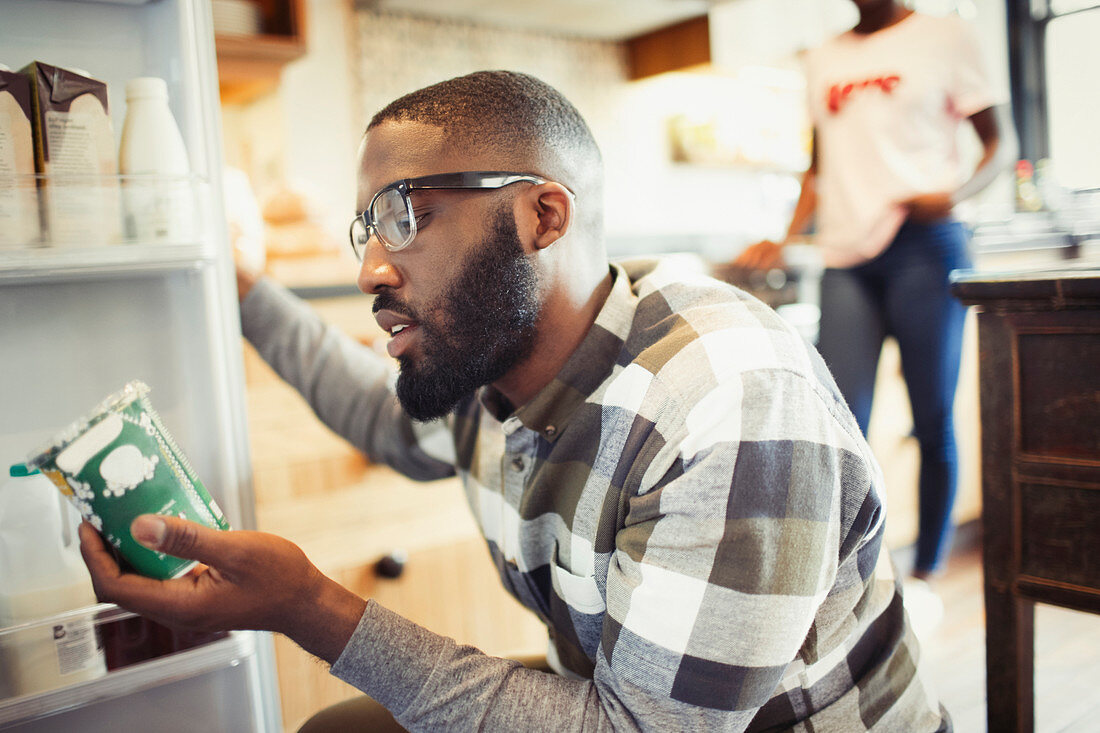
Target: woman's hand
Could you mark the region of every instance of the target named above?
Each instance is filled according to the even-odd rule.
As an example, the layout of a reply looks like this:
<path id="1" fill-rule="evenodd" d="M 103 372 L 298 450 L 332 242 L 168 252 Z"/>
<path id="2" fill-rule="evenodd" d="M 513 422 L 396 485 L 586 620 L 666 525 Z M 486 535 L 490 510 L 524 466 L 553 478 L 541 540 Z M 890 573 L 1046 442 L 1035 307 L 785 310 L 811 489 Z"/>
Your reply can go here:
<path id="1" fill-rule="evenodd" d="M 782 266 L 783 261 L 782 254 L 782 244 L 769 240 L 764 240 L 746 247 L 732 262 L 732 266 L 748 269 L 770 269 Z"/>
<path id="2" fill-rule="evenodd" d="M 271 534 L 247 531 L 220 531 L 174 517 L 143 515 L 133 521 L 130 531 L 136 540 L 148 548 L 202 563 L 184 577 L 164 581 L 122 571 L 99 534 L 86 522 L 80 525 L 81 550 L 99 600 L 116 604 L 171 627 L 208 631 L 240 629 L 268 630 L 284 633 L 312 653 L 333 663 L 354 631 L 366 603 L 322 574 L 295 544 Z"/>
<path id="3" fill-rule="evenodd" d="M 929 223 L 946 218 L 951 215 L 954 204 L 952 194 L 948 192 L 938 192 L 918 195 L 901 202 L 911 220 L 922 223 Z"/>

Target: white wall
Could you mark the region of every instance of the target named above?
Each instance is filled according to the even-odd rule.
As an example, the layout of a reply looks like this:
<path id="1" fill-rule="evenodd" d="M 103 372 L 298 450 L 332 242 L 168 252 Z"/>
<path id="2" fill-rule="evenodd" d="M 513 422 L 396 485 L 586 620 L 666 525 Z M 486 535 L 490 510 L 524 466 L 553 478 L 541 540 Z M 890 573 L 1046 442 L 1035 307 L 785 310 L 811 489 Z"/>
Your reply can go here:
<path id="1" fill-rule="evenodd" d="M 303 58 L 289 65 L 283 73 L 280 97 L 282 112 L 286 121 L 286 176 L 289 182 L 311 188 L 324 220 L 342 241 L 355 209 L 355 154 L 360 132 L 355 114 L 352 50 L 355 30 L 354 15 L 348 0 L 309 0 L 306 4 L 306 25 L 309 51 Z"/>
<path id="2" fill-rule="evenodd" d="M 1096 129 L 1100 118 L 1100 85 L 1097 81 L 1097 74 L 1100 70 L 1100 52 L 1096 40 L 1100 34 L 1100 10 L 1054 20 L 1049 27 L 1047 39 L 1051 152 L 1059 182 L 1070 188 L 1100 188 L 1100 147 L 1097 143 Z"/>
<path id="3" fill-rule="evenodd" d="M 605 200 L 606 230 L 613 253 L 673 248 L 701 250 L 715 257 L 728 257 L 751 239 L 778 233 L 797 194 L 793 175 L 670 163 L 667 129 L 669 117 L 684 112 L 749 117 L 760 112 L 745 95 L 745 80 L 682 73 L 638 82 L 628 82 L 624 47 L 620 44 L 485 27 L 464 22 L 360 11 L 358 46 L 355 53 L 362 122 L 395 97 L 437 81 L 481 69 L 504 68 L 531 73 L 557 88 L 575 104 L 588 122 L 604 155 L 607 184 Z M 776 124 L 785 124 L 790 117 L 782 115 Z"/>
<path id="4" fill-rule="evenodd" d="M 307 53 L 284 68 L 277 90 L 246 102 L 222 105 L 224 149 L 227 165 L 244 170 L 261 205 L 271 196 L 287 189 L 304 196 L 314 222 L 323 228 L 327 241 L 316 245 L 322 248 L 343 248 L 355 204 L 355 156 L 359 135 L 351 52 L 355 33 L 354 13 L 348 0 L 307 0 L 305 4 L 307 40 Z"/>
<path id="5" fill-rule="evenodd" d="M 400 95 L 438 81 L 480 69 L 507 68 L 534 74 L 562 91 L 585 116 L 604 154 L 607 181 L 605 207 L 609 246 L 614 255 L 663 249 L 692 249 L 717 260 L 734 255 L 745 243 L 784 232 L 797 190 L 796 176 L 787 171 L 676 163 L 670 161 L 668 123 L 674 115 L 693 115 L 737 122 L 762 119 L 760 88 L 745 77 L 679 74 L 629 82 L 623 44 L 476 25 L 472 23 L 352 9 L 351 0 L 307 0 L 309 53 L 286 68 L 278 94 L 241 109 L 226 109 L 228 160 L 248 169 L 260 193 L 274 181 L 285 180 L 310 194 L 330 235 L 342 241 L 354 201 L 355 152 L 362 131 L 373 113 Z M 979 32 L 997 83 L 1007 89 L 1003 10 L 996 0 L 973 0 L 970 5 L 978 10 Z M 768 125 L 777 130 L 799 116 L 797 109 L 783 106 L 782 96 L 770 95 Z"/>
<path id="6" fill-rule="evenodd" d="M 227 106 L 224 111 L 227 162 L 247 171 L 261 200 L 284 184 L 306 193 L 331 237 L 342 240 L 354 201 L 354 158 L 360 135 L 373 113 L 400 95 L 438 81 L 480 69 L 505 68 L 531 73 L 561 90 L 578 108 L 588 122 L 604 154 L 607 179 L 605 206 L 609 244 L 615 254 L 666 249 L 692 249 L 727 258 L 750 239 L 779 231 L 795 194 L 792 176 L 670 163 L 667 124 L 672 114 L 738 114 L 743 82 L 687 74 L 629 83 L 624 48 L 622 44 L 479 26 L 469 23 L 351 10 L 348 0 L 308 0 L 309 52 L 286 67 L 278 92 L 245 105 Z M 748 120 L 755 113 L 748 100 L 739 116 Z"/>

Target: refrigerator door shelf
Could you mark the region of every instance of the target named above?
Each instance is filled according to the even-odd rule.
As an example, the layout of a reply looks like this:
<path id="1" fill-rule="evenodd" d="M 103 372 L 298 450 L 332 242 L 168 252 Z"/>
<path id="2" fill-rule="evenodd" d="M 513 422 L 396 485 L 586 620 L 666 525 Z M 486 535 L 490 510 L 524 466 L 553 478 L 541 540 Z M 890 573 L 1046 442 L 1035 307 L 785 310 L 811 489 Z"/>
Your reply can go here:
<path id="1" fill-rule="evenodd" d="M 198 270 L 216 262 L 216 252 L 211 241 L 184 244 L 124 245 L 90 248 L 59 248 L 0 251 L 0 285 L 24 285 L 34 282 L 47 282 L 83 280 L 101 280 L 119 276 L 131 277 L 143 274 L 162 274 L 174 271 Z"/>
<path id="2" fill-rule="evenodd" d="M 211 183 L 196 175 L 166 176 L 142 175 L 91 177 L 53 177 L 26 175 L 0 182 L 0 221 L 19 226 L 0 233 L 0 273 L 49 275 L 54 272 L 90 271 L 155 264 L 170 264 L 178 260 L 193 258 L 192 250 L 212 245 L 212 222 L 220 220 L 214 213 Z M 213 255 L 202 251 L 204 258 Z"/>
<path id="3" fill-rule="evenodd" d="M 27 630 L 47 626 L 52 626 L 87 617 L 94 616 L 96 625 L 137 617 L 135 614 L 110 603 L 100 603 L 94 605 L 75 609 L 34 620 L 4 627 L 0 627 L 0 644 L 6 638 Z"/>
<path id="4" fill-rule="evenodd" d="M 0 729 L 23 723 L 83 706 L 135 693 L 225 668 L 237 666 L 253 657 L 256 652 L 256 632 L 234 632 L 225 638 L 202 646 L 115 670 L 100 678 L 56 689 L 0 701 Z"/>

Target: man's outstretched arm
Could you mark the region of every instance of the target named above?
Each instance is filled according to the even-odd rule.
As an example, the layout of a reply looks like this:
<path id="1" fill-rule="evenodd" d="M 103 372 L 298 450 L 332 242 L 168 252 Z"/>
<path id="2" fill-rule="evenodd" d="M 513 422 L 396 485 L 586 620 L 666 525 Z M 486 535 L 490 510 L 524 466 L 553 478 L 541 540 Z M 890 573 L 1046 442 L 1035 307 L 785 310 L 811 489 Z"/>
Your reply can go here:
<path id="1" fill-rule="evenodd" d="M 282 632 L 309 652 L 331 664 L 338 658 L 362 617 L 366 602 L 321 573 L 294 543 L 271 534 L 251 531 L 219 531 L 173 517 L 143 515 L 135 520 L 130 530 L 137 540 L 151 549 L 204 563 L 185 576 L 165 582 L 121 570 L 100 535 L 86 522 L 80 525 L 81 552 L 90 572 L 98 599 L 114 603 L 172 627 L 209 631 L 252 629 Z"/>

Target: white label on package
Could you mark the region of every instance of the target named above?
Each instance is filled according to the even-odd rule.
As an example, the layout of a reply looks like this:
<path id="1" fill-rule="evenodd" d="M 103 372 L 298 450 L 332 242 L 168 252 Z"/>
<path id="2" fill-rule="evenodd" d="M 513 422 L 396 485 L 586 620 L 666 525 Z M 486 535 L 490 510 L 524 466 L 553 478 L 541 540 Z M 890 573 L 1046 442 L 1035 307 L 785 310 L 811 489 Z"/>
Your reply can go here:
<path id="1" fill-rule="evenodd" d="M 53 625 L 53 634 L 60 675 L 68 675 L 94 668 L 100 661 L 100 647 L 93 623 L 86 619 Z"/>
<path id="2" fill-rule="evenodd" d="M 12 135 L 13 119 L 9 113 L 0 109 L 0 177 L 12 177 L 16 174 L 14 140 Z"/>
<path id="3" fill-rule="evenodd" d="M 99 174 L 97 142 L 95 126 L 103 123 L 92 113 L 68 112 L 49 110 L 45 112 L 50 175 L 60 174 L 86 176 Z"/>
<path id="4" fill-rule="evenodd" d="M 72 476 L 76 476 L 90 459 L 103 450 L 121 433 L 123 426 L 123 419 L 118 414 L 111 414 L 89 429 L 59 453 L 56 459 L 56 465 L 63 471 Z"/>
<path id="5" fill-rule="evenodd" d="M 30 176 L 34 169 L 32 140 L 30 125 L 18 104 L 10 94 L 0 92 L 0 248 L 29 246 L 39 238 L 38 204 L 34 181 Z"/>

